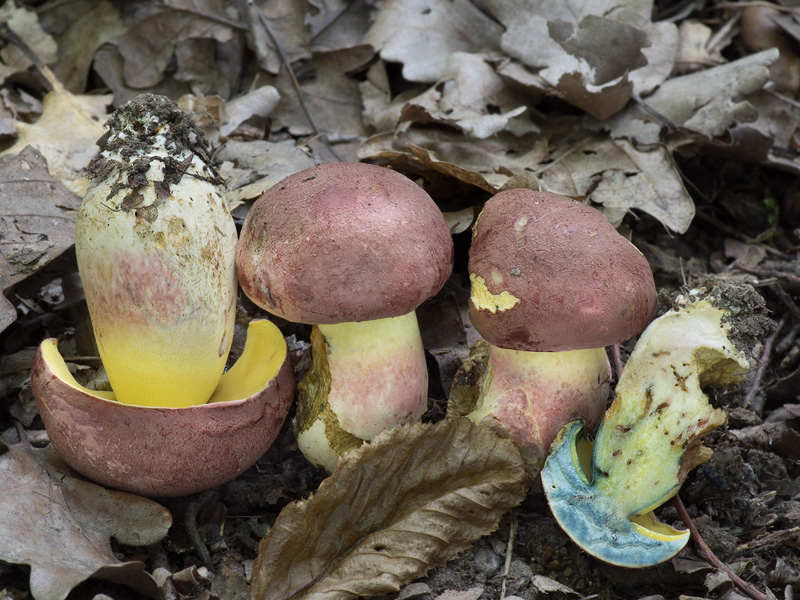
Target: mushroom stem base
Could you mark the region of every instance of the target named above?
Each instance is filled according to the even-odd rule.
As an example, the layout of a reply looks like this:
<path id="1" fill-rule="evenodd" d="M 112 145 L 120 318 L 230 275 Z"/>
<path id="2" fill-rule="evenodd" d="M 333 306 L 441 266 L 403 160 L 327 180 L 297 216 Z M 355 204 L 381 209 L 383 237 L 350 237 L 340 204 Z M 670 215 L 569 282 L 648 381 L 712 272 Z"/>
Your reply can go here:
<path id="1" fill-rule="evenodd" d="M 551 443 L 562 426 L 570 420 L 580 417 L 586 418 L 590 430 L 598 424 L 606 407 L 611 375 L 609 362 L 604 348 L 556 352 L 529 352 L 506 349 L 490 345 L 488 365 L 478 385 L 480 390 L 474 407 L 467 409 L 467 416 L 476 423 L 484 422 L 507 431 L 521 448 L 530 472 L 537 474 L 541 468 Z M 449 415 L 455 415 L 454 410 L 448 410 Z"/>
<path id="2" fill-rule="evenodd" d="M 299 402 L 295 424 L 299 446 L 310 461 L 332 471 L 340 455 L 383 430 L 418 420 L 427 408 L 427 366 L 416 316 L 413 311 L 403 316 L 355 323 L 315 325 L 312 331 L 312 366 L 299 386 Z"/>

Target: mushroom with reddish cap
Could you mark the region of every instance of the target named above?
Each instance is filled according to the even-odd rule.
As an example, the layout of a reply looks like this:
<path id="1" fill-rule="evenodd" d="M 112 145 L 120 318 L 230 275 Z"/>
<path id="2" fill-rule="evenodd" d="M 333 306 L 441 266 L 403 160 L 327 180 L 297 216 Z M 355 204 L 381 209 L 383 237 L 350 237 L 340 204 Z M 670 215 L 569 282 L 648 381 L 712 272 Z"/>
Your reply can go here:
<path id="1" fill-rule="evenodd" d="M 610 224 L 601 211 L 556 194 L 511 188 L 490 199 L 476 221 L 470 253 L 469 268 L 471 284 L 470 318 L 475 328 L 490 344 L 488 361 L 473 405 L 463 406 L 451 399 L 448 415 L 467 415 L 476 422 L 487 420 L 509 431 L 522 449 L 532 472 L 539 472 L 552 439 L 564 423 L 580 415 L 586 418 L 590 428 L 598 425 L 609 393 L 610 369 L 604 347 L 623 341 L 642 331 L 655 314 L 657 297 L 651 269 L 642 254 Z"/>
<path id="2" fill-rule="evenodd" d="M 419 419 L 427 404 L 427 367 L 414 309 L 443 286 L 452 269 L 453 247 L 450 232 L 438 207 L 423 189 L 405 176 L 386 168 L 360 163 L 336 163 L 320 165 L 291 175 L 263 194 L 251 208 L 243 227 L 236 257 L 241 287 L 252 301 L 266 310 L 288 320 L 312 325 L 312 366 L 301 383 L 295 427 L 301 449 L 311 461 L 332 471 L 340 455 L 385 429 Z"/>

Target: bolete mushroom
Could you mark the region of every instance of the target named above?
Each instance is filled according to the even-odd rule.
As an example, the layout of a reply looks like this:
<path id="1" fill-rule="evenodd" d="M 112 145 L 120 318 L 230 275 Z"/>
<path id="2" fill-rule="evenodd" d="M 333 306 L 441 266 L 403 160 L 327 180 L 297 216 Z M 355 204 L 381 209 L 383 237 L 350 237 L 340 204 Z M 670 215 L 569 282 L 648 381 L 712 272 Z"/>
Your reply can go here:
<path id="1" fill-rule="evenodd" d="M 290 321 L 312 324 L 312 366 L 299 385 L 299 402 L 295 424 L 299 446 L 310 461 L 332 471 L 340 455 L 387 428 L 417 420 L 427 408 L 427 367 L 414 309 L 441 288 L 452 270 L 453 248 L 450 232 L 438 207 L 421 187 L 401 174 L 382 167 L 360 163 L 323 164 L 289 176 L 264 193 L 250 209 L 243 228 L 237 254 L 238 275 L 244 292 L 259 306 Z"/>
<path id="2" fill-rule="evenodd" d="M 235 265 L 236 232 L 201 132 L 187 115 L 168 99 L 146 93 L 121 106 L 107 122 L 108 134 L 100 141 L 103 151 L 90 168 L 92 179 L 76 221 L 76 255 L 97 344 L 112 390 L 95 392 L 78 384 L 69 372 L 54 339 L 42 342 L 32 372 L 32 389 L 53 445 L 74 469 L 106 485 L 148 495 L 180 495 L 206 489 L 236 476 L 261 456 L 275 439 L 293 396 L 293 377 L 285 341 L 277 328 L 266 320 L 250 325 L 245 350 L 237 363 L 223 376 L 233 335 L 237 288 Z"/>
<path id="3" fill-rule="evenodd" d="M 675 494 L 690 470 L 712 457 L 711 450 L 702 445 L 702 438 L 726 420 L 725 411 L 711 406 L 702 390 L 707 385 L 726 386 L 743 380 L 750 366 L 750 356 L 755 345 L 774 325 L 766 316 L 765 302 L 749 285 L 733 283 L 711 282 L 702 287 L 686 291 L 675 299 L 673 308 L 652 322 L 638 340 L 616 385 L 614 401 L 606 412 L 592 446 L 584 434 L 582 421 L 571 421 L 559 432 L 541 474 L 543 488 L 554 516 L 566 533 L 585 551 L 609 563 L 627 567 L 648 567 L 671 558 L 686 544 L 690 532 L 676 530 L 656 520 L 652 511 Z"/>
<path id="4" fill-rule="evenodd" d="M 579 415 L 586 417 L 589 428 L 597 424 L 604 411 L 610 384 L 610 368 L 604 347 L 630 338 L 644 329 L 656 310 L 657 297 L 652 274 L 645 258 L 629 241 L 619 234 L 600 211 L 557 194 L 512 188 L 490 198 L 475 223 L 469 261 L 471 288 L 469 311 L 472 324 L 490 346 L 487 366 L 478 384 L 479 393 L 463 404 L 450 397 L 449 416 L 467 415 L 475 422 L 484 422 L 507 430 L 520 446 L 532 473 L 538 473 L 553 438 L 564 423 Z"/>

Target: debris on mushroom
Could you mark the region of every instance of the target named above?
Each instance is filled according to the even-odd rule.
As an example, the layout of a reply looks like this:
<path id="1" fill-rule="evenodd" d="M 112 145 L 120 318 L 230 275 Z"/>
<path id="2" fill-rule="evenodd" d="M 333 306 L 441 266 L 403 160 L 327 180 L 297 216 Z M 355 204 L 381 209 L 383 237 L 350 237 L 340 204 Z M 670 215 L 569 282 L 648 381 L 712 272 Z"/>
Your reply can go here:
<path id="1" fill-rule="evenodd" d="M 702 444 L 702 438 L 727 420 L 723 409 L 712 407 L 702 389 L 707 385 L 725 386 L 743 381 L 749 368 L 752 348 L 771 328 L 763 299 L 746 284 L 711 282 L 706 287 L 690 290 L 677 298 L 672 309 L 654 321 L 640 336 L 616 387 L 614 401 L 606 413 L 592 446 L 585 438 L 583 421 L 573 421 L 561 429 L 541 472 L 542 485 L 555 518 L 570 537 L 587 552 L 607 562 L 626 567 L 646 567 L 670 559 L 685 545 L 690 532 L 676 530 L 656 520 L 652 511 L 677 493 L 688 472 L 711 457 L 711 451 Z"/>
<path id="2" fill-rule="evenodd" d="M 222 195 L 201 130 L 170 99 L 145 93 L 119 108 L 107 123 L 108 133 L 100 142 L 103 151 L 91 168 L 92 180 L 76 221 L 76 255 L 97 345 L 112 390 L 95 392 L 77 384 L 58 351 L 56 339 L 42 342 L 32 372 L 32 390 L 53 446 L 73 468 L 104 485 L 148 495 L 181 495 L 203 490 L 233 478 L 254 463 L 267 450 L 278 433 L 293 397 L 294 379 L 286 343 L 277 327 L 265 320 L 250 325 L 243 355 L 223 376 L 232 340 L 237 290 L 235 263 L 236 229 Z"/>
<path id="3" fill-rule="evenodd" d="M 108 134 L 102 141 L 103 151 L 91 166 L 92 181 L 76 218 L 76 256 L 99 352 L 116 397 L 120 402 L 149 406 L 186 406 L 207 403 L 222 374 L 232 342 L 237 292 L 235 262 L 236 228 L 226 205 L 201 132 L 175 103 L 164 97 L 147 94 L 137 97 L 115 112 L 107 123 Z"/>
<path id="4" fill-rule="evenodd" d="M 473 326 L 489 344 L 483 373 L 469 394 L 456 383 L 448 407 L 448 416 L 462 416 L 500 428 L 510 433 L 522 450 L 532 474 L 539 472 L 552 439 L 565 423 L 578 416 L 585 417 L 590 428 L 596 426 L 605 410 L 611 375 L 605 347 L 629 339 L 643 330 L 652 318 L 657 306 L 657 296 L 651 270 L 645 258 L 629 241 L 619 234 L 600 211 L 554 193 L 511 188 L 490 199 L 475 223 L 469 261 L 471 292 L 469 311 Z"/>
<path id="5" fill-rule="evenodd" d="M 236 262 L 243 290 L 259 307 L 288 320 L 312 325 L 312 366 L 299 385 L 299 402 L 295 424 L 299 446 L 312 463 L 332 471 L 340 455 L 387 428 L 419 419 L 427 406 L 427 367 L 414 309 L 443 286 L 452 269 L 453 247 L 449 230 L 438 207 L 422 188 L 408 178 L 389 169 L 362 163 L 323 164 L 292 175 L 268 190 L 252 207 L 243 226 Z"/>

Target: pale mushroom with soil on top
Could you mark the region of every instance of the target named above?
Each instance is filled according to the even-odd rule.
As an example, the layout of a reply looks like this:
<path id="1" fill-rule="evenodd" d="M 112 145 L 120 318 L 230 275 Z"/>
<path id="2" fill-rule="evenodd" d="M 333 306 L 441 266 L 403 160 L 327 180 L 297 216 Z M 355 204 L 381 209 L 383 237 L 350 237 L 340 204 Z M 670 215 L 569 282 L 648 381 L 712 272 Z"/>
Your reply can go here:
<path id="1" fill-rule="evenodd" d="M 278 327 L 263 319 L 250 324 L 244 351 L 235 364 L 223 374 L 233 335 L 237 288 L 235 265 L 236 231 L 200 131 L 178 105 L 164 97 L 144 93 L 118 109 L 108 122 L 109 134 L 102 140 L 104 151 L 91 167 L 92 182 L 81 206 L 76 225 L 76 255 L 99 352 L 112 389 L 96 390 L 79 385 L 59 353 L 55 338 L 41 343 L 32 369 L 31 384 L 41 416 L 54 447 L 74 469 L 104 485 L 146 495 L 164 496 L 192 494 L 233 479 L 260 458 L 276 438 L 293 397 L 294 380 L 286 344 Z"/>

